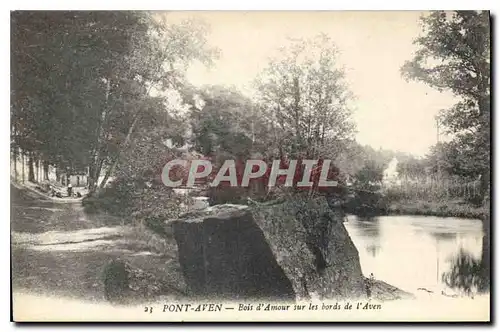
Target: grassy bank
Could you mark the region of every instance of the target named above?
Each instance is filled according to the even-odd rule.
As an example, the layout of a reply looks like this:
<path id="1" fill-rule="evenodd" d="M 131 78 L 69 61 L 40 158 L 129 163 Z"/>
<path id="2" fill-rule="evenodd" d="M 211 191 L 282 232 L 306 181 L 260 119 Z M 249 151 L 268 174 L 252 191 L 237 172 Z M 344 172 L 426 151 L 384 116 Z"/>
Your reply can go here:
<path id="1" fill-rule="evenodd" d="M 456 200 L 444 201 L 417 200 L 413 199 L 411 200 L 402 200 L 391 202 L 386 206 L 386 213 L 389 215 L 400 215 L 404 214 L 409 215 L 419 215 L 443 217 L 455 217 L 460 218 L 481 219 L 489 212 L 487 207 L 481 206 L 482 207 L 477 207 L 463 201 Z"/>

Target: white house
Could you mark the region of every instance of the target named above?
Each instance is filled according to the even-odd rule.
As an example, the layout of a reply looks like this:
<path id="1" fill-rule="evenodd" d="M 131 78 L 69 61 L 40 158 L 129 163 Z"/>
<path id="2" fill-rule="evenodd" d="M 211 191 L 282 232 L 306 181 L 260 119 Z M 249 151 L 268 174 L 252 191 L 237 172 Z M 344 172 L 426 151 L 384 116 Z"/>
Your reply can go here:
<path id="1" fill-rule="evenodd" d="M 397 171 L 398 161 L 396 157 L 394 157 L 389 163 L 387 168 L 384 171 L 383 181 L 382 181 L 385 186 L 388 186 L 399 185 L 401 182 L 399 178 L 399 174 Z"/>

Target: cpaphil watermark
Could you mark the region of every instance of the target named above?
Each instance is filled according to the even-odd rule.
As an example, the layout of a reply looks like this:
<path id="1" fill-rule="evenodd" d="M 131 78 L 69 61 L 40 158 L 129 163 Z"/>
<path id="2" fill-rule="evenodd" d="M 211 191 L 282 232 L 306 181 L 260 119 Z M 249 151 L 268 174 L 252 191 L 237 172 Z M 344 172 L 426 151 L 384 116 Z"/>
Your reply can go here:
<path id="1" fill-rule="evenodd" d="M 258 159 L 247 160 L 243 165 L 232 160 L 227 160 L 216 170 L 211 161 L 202 159 L 189 161 L 180 159 L 176 159 L 168 162 L 163 168 L 161 178 L 165 186 L 173 188 L 183 186 L 191 187 L 200 182 L 207 182 L 210 187 L 217 187 L 223 184 L 232 187 L 248 187 L 252 181 L 262 182 L 269 187 L 279 186 L 304 188 L 321 187 L 335 187 L 339 184 L 335 178 L 338 174 L 335 169 L 331 167 L 331 161 L 320 159 L 290 160 L 286 162 L 282 160 L 275 160 L 270 163 Z"/>

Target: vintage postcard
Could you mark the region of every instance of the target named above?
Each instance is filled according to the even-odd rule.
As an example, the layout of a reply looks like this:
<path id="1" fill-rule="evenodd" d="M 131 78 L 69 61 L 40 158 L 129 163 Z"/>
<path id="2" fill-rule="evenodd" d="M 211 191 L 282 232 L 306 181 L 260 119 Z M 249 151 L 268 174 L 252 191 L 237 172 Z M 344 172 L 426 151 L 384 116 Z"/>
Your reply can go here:
<path id="1" fill-rule="evenodd" d="M 490 13 L 486 11 L 182 11 L 11 11 L 11 134 L 10 151 L 12 320 L 16 322 L 101 322 L 132 321 L 159 322 L 407 322 L 490 322 L 490 151 Z"/>

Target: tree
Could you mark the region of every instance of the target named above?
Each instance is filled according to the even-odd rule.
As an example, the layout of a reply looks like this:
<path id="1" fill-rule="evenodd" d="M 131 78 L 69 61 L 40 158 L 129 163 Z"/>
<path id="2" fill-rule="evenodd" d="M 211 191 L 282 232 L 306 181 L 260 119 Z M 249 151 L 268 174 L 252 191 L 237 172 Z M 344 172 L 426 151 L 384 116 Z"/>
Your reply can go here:
<path id="1" fill-rule="evenodd" d="M 405 158 L 402 158 L 398 160 L 397 168 L 397 172 L 406 179 L 413 179 L 413 180 L 421 178 L 426 175 L 427 159 L 419 159 L 415 157 L 410 155 Z"/>
<path id="2" fill-rule="evenodd" d="M 308 40 L 292 40 L 291 45 L 280 50 L 283 58 L 274 58 L 260 76 L 256 83 L 261 106 L 268 119 L 273 131 L 273 142 L 271 146 L 280 151 L 280 155 L 285 154 L 293 157 L 304 156 L 310 158 L 325 157 L 325 147 L 333 148 L 337 142 L 350 137 L 353 131 L 354 127 L 349 117 L 351 112 L 348 106 L 348 102 L 352 97 L 344 80 L 344 72 L 339 67 L 336 59 L 337 53 L 337 48 L 330 38 L 324 34 Z"/>
<path id="3" fill-rule="evenodd" d="M 234 89 L 218 86 L 209 86 L 195 92 L 202 104 L 197 107 L 193 107 L 190 114 L 190 120 L 192 131 L 192 142 L 195 150 L 203 155 L 218 158 L 222 161 L 228 158 L 238 158 L 242 159 L 249 158 L 252 153 L 265 153 L 267 149 L 267 139 L 269 135 L 266 120 L 259 114 L 259 110 L 254 101 Z"/>
<path id="4" fill-rule="evenodd" d="M 110 105 L 119 104 L 114 109 L 121 109 L 115 91 L 123 92 L 128 89 L 123 86 L 133 87 L 128 76 L 126 58 L 135 37 L 141 38 L 147 36 L 148 26 L 143 15 L 130 12 L 33 12 L 19 11 L 12 13 L 12 103 L 13 121 L 19 133 L 17 141 L 19 146 L 30 154 L 30 158 L 43 159 L 67 171 L 80 170 L 91 163 L 96 145 L 94 134 L 100 131 L 102 120 L 106 118 L 103 114 L 109 114 Z"/>
<path id="5" fill-rule="evenodd" d="M 165 110 L 162 93 L 166 89 L 176 89 L 186 83 L 183 74 L 187 63 L 196 59 L 208 64 L 215 52 L 206 45 L 204 27 L 190 20 L 176 25 L 167 24 L 162 14 L 124 11 L 106 12 L 91 12 L 13 12 L 12 17 L 12 99 L 11 113 L 15 130 L 14 145 L 29 153 L 30 166 L 34 159 L 42 159 L 68 171 L 80 170 L 89 167 L 90 193 L 104 186 L 114 171 L 124 150 L 128 147 L 137 128 L 146 122 L 158 120 L 158 109 Z M 97 183 L 102 174 L 103 180 Z"/>
<path id="6" fill-rule="evenodd" d="M 477 156 L 477 151 L 473 150 L 474 144 L 474 137 L 471 135 L 464 135 L 458 140 L 454 140 L 450 142 L 440 143 L 432 147 L 430 152 L 426 157 L 427 164 L 433 173 L 437 173 L 438 169 L 444 174 L 450 176 L 457 176 L 468 181 L 472 181 L 476 180 L 483 166 L 484 161 L 476 158 Z"/>
<path id="7" fill-rule="evenodd" d="M 413 42 L 419 47 L 414 58 L 403 65 L 402 73 L 405 78 L 421 81 L 441 91 L 447 90 L 460 97 L 460 101 L 450 109 L 442 112 L 442 122 L 455 137 L 456 144 L 475 152 L 472 158 L 481 161 L 477 171 L 481 175 L 482 193 L 489 196 L 490 168 L 490 23 L 489 11 L 458 11 L 452 12 L 436 11 L 422 18 L 424 34 Z"/>
<path id="8" fill-rule="evenodd" d="M 357 172 L 355 177 L 357 185 L 362 188 L 368 188 L 375 187 L 380 184 L 383 179 L 384 172 L 383 168 L 378 165 L 372 160 L 368 160 L 362 169 Z"/>
<path id="9" fill-rule="evenodd" d="M 137 72 L 133 73 L 134 81 L 139 83 L 146 92 L 146 99 L 150 97 L 151 93 L 161 94 L 166 89 L 180 89 L 186 82 L 184 76 L 188 64 L 196 59 L 207 65 L 211 63 L 212 59 L 218 55 L 218 50 L 207 46 L 205 34 L 207 27 L 196 21 L 188 20 L 176 25 L 170 25 L 162 23 L 168 20 L 168 15 L 161 15 L 150 19 L 151 31 L 146 42 L 142 41 L 142 47 L 137 48 L 133 63 L 139 68 Z M 121 152 L 128 146 L 135 129 L 148 107 L 144 105 L 136 108 L 126 134 L 118 149 L 116 156 L 112 159 L 101 183 L 100 188 L 104 186 L 107 180 L 117 166 Z"/>

